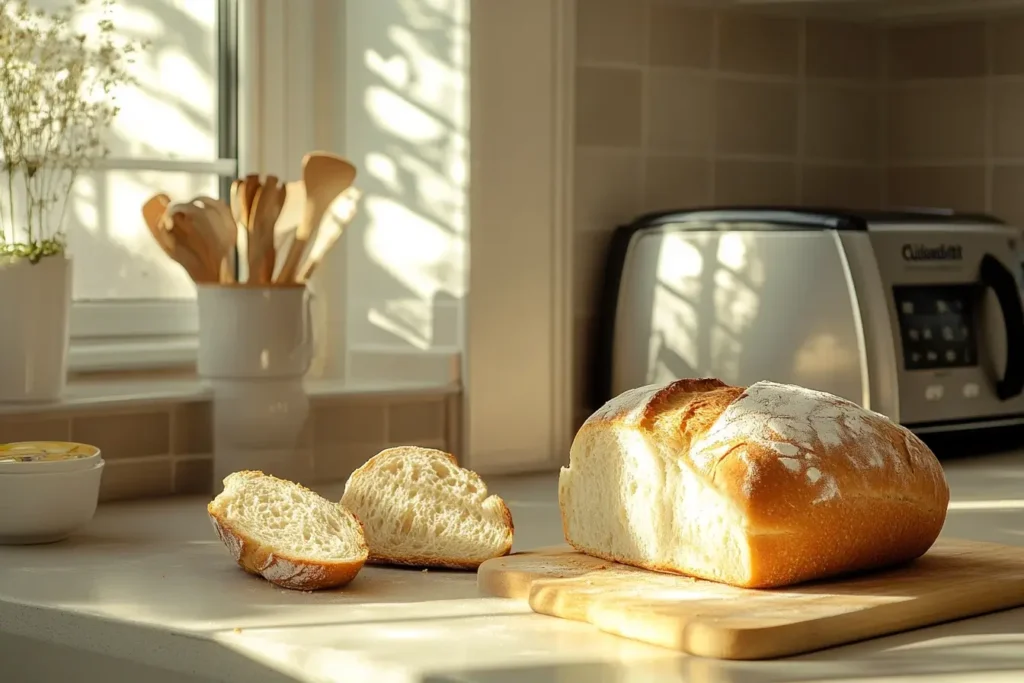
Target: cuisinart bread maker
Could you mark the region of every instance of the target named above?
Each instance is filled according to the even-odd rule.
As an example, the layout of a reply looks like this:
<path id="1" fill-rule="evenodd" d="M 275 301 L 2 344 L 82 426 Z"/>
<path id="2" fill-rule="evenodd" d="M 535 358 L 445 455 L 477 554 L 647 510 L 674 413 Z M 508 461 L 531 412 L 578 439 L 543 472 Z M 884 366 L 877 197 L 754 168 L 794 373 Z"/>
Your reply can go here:
<path id="1" fill-rule="evenodd" d="M 608 252 L 593 362 L 591 408 L 630 388 L 688 377 L 717 377 L 733 385 L 748 385 L 762 379 L 795 384 L 836 394 L 885 415 L 919 433 L 1024 424 L 1024 321 L 1020 230 L 990 216 L 935 212 L 877 212 L 776 208 L 716 208 L 647 214 L 615 230 Z"/>

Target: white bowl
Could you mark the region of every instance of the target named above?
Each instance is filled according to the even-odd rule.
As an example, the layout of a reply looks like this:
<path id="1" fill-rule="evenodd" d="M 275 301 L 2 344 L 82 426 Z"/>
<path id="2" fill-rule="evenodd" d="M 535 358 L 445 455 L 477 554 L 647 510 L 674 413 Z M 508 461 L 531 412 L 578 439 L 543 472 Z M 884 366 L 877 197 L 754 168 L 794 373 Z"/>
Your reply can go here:
<path id="1" fill-rule="evenodd" d="M 94 516 L 97 506 L 104 463 L 97 448 L 80 444 L 61 444 L 57 442 L 39 442 L 42 458 L 20 457 L 32 453 L 28 443 L 0 445 L 0 544 L 12 545 L 47 543 L 63 540 L 87 524 Z"/>

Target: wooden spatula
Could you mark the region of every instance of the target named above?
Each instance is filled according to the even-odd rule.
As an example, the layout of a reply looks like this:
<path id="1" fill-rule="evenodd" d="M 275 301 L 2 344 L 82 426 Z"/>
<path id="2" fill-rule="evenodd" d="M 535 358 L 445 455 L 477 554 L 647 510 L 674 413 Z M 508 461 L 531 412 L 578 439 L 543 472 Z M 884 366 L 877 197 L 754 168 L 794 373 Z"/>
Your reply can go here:
<path id="1" fill-rule="evenodd" d="M 269 285 L 272 281 L 275 258 L 274 227 L 284 201 L 285 189 L 279 183 L 275 176 L 268 176 L 258 191 L 253 204 L 249 228 L 249 282 L 260 285 Z"/>
<path id="2" fill-rule="evenodd" d="M 340 193 L 350 187 L 356 176 L 356 170 L 354 166 L 339 156 L 324 152 L 312 152 L 303 157 L 303 181 L 306 192 L 306 199 L 301 223 L 296 231 L 293 242 L 278 276 L 277 282 L 287 283 L 296 281 L 296 275 L 308 243 L 312 241 L 327 210 Z"/>
<path id="3" fill-rule="evenodd" d="M 209 255 L 204 248 L 204 244 L 190 216 L 182 211 L 168 212 L 168 218 L 170 225 L 169 231 L 174 241 L 174 251 L 173 258 L 187 271 L 195 283 L 215 283 L 219 281 L 219 274 Z"/>
<path id="4" fill-rule="evenodd" d="M 317 267 L 323 260 L 327 253 L 341 237 L 344 229 L 353 219 L 361 193 L 355 187 L 350 187 L 338 197 L 332 205 L 329 218 L 321 224 L 314 237 L 310 243 L 296 273 L 296 282 L 307 282 Z"/>
<path id="5" fill-rule="evenodd" d="M 231 211 L 223 201 L 206 196 L 197 196 L 190 202 L 205 213 L 209 225 L 215 234 L 223 264 L 221 276 L 222 282 L 234 282 L 234 262 L 238 232 L 236 223 Z"/>
<path id="6" fill-rule="evenodd" d="M 155 195 L 145 202 L 142 208 L 144 220 L 155 240 L 165 253 L 174 258 L 174 240 L 162 222 L 171 200 L 168 195 L 161 193 Z"/>

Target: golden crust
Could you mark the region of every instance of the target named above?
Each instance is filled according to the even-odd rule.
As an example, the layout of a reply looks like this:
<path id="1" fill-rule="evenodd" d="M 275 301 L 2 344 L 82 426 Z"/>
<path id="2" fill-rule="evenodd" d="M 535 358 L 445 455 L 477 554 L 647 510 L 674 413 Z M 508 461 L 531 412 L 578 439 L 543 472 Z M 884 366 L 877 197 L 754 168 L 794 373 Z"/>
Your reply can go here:
<path id="1" fill-rule="evenodd" d="M 259 576 L 280 587 L 294 590 L 311 591 L 343 587 L 354 579 L 367 561 L 368 549 L 361 534 L 360 541 L 361 557 L 351 561 L 314 561 L 296 557 L 287 553 L 277 552 L 270 546 L 262 543 L 240 530 L 216 510 L 216 499 L 208 504 L 207 510 L 215 531 L 220 539 L 239 566 L 248 573 Z M 237 474 L 247 477 L 265 476 L 274 479 L 278 479 L 258 471 L 245 471 Z M 362 523 L 351 511 L 346 510 L 362 529 Z M 305 491 L 310 491 L 298 483 L 286 482 Z"/>
<path id="2" fill-rule="evenodd" d="M 858 438 L 825 439 L 809 445 L 773 432 L 770 444 L 741 429 L 720 430 L 730 437 L 723 442 L 710 433 L 727 409 L 746 394 L 748 388 L 730 386 L 716 379 L 682 379 L 663 386 L 632 390 L 613 400 L 593 414 L 577 433 L 577 440 L 592 430 L 635 430 L 668 457 L 677 459 L 732 503 L 746 522 L 752 568 L 750 579 L 736 584 L 746 587 L 777 587 L 839 574 L 899 564 L 923 555 L 935 541 L 944 524 L 950 492 L 939 461 L 925 444 L 906 428 L 836 397 L 820 394 L 822 404 L 833 402 L 832 410 L 852 414 L 863 426 Z M 565 506 L 561 506 L 566 541 L 582 552 L 618 562 L 630 563 L 628 558 L 614 557 L 598 549 L 577 547 L 569 537 Z M 643 566 L 650 570 L 690 574 L 704 578 L 681 567 Z M 799 450 L 806 465 L 780 455 L 780 442 L 787 454 Z M 822 499 L 822 480 L 832 483 L 834 495 Z M 793 474 L 796 466 L 813 470 L 814 477 Z"/>

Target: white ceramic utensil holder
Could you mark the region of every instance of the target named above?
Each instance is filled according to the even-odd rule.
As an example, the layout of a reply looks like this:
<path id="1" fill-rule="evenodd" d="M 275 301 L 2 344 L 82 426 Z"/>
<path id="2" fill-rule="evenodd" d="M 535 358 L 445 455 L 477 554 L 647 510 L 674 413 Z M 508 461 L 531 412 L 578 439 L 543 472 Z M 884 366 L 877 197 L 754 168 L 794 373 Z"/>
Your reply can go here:
<path id="1" fill-rule="evenodd" d="M 278 285 L 265 287 L 221 284 L 213 285 L 204 284 L 197 287 L 199 338 L 197 373 L 202 380 L 281 379 L 304 376 L 310 368 L 313 351 L 313 336 L 311 294 L 304 285 Z"/>
<path id="2" fill-rule="evenodd" d="M 251 469 L 306 484 L 311 474 L 311 448 L 304 436 L 309 414 L 309 406 L 303 380 L 310 367 L 313 350 L 311 295 L 305 286 L 279 286 L 200 285 L 198 289 L 199 341 L 197 371 L 204 384 L 211 389 L 213 403 L 214 493 L 221 491 L 223 478 L 232 472 Z"/>
<path id="3" fill-rule="evenodd" d="M 258 470 L 268 474 L 308 485 L 312 470 L 311 439 L 305 438 L 309 414 L 309 403 L 301 378 L 271 379 L 216 380 L 212 385 L 213 401 L 214 494 L 221 490 L 224 476 L 242 470 Z"/>
<path id="4" fill-rule="evenodd" d="M 48 256 L 34 264 L 24 259 L 0 260 L 0 402 L 45 402 L 59 400 L 64 390 L 66 382 L 72 284 L 72 260 L 66 256 Z"/>

